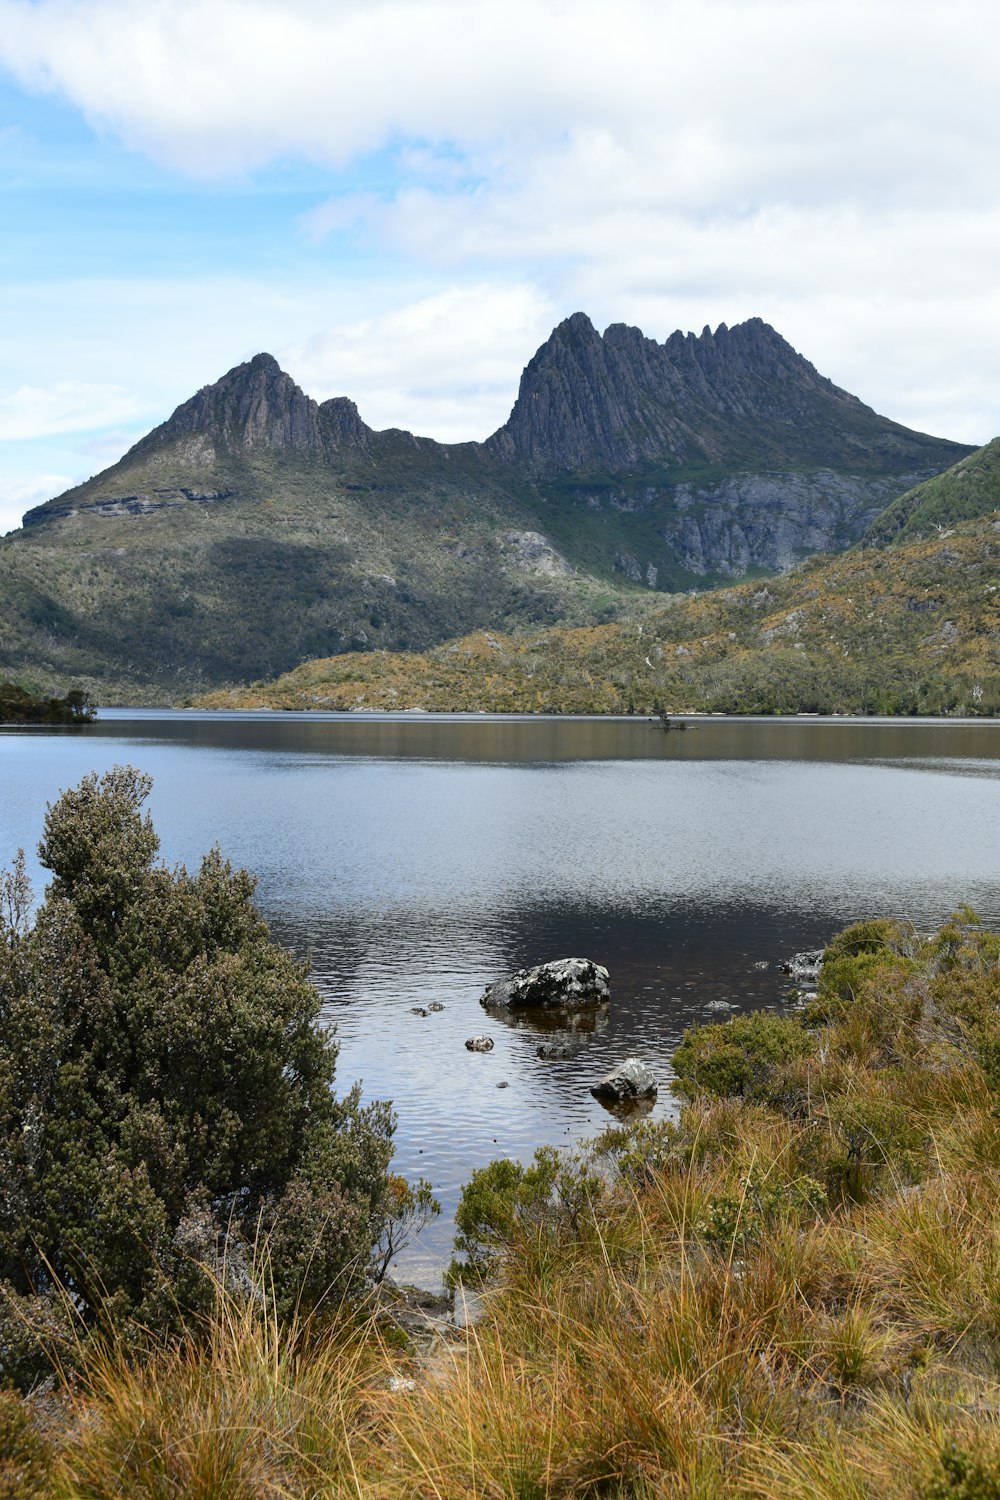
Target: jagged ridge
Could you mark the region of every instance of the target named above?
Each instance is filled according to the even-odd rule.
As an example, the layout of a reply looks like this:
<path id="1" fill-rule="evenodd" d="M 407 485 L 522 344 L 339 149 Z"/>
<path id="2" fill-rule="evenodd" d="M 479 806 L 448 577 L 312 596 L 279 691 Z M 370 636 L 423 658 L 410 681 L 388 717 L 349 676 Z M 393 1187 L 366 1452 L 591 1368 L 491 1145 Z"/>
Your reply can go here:
<path id="1" fill-rule="evenodd" d="M 729 329 L 723 322 L 713 334 L 707 326 L 700 336 L 675 332 L 661 345 L 636 328 L 613 323 L 601 337 L 584 313 L 576 313 L 559 325 L 525 368 L 510 419 L 485 444 L 498 458 L 556 468 L 629 470 L 647 464 L 792 462 L 878 469 L 941 461 L 937 454 L 953 454 L 959 447 L 907 429 L 880 416 L 820 373 L 766 322 L 757 317 Z"/>

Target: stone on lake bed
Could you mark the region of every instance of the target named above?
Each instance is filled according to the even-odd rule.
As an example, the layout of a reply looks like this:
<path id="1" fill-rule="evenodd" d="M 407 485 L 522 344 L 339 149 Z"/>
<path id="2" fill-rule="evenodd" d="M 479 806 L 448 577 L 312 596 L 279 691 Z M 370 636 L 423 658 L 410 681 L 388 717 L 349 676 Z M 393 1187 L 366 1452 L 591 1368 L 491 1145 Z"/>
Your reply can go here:
<path id="1" fill-rule="evenodd" d="M 465 1043 L 466 1050 L 477 1052 L 487 1052 L 493 1049 L 494 1045 L 494 1040 L 490 1037 L 481 1035 L 468 1038 Z"/>
<path id="2" fill-rule="evenodd" d="M 635 1099 L 656 1097 L 657 1085 L 651 1069 L 639 1058 L 632 1057 L 625 1060 L 591 1088 L 591 1092 L 597 1099 L 621 1102 Z"/>
<path id="3" fill-rule="evenodd" d="M 588 959 L 568 958 L 541 964 L 533 968 L 519 970 L 510 978 L 488 986 L 480 1001 L 484 1007 L 513 1008 L 552 1008 L 567 1009 L 604 1005 L 610 1000 L 609 974 L 606 968 Z"/>

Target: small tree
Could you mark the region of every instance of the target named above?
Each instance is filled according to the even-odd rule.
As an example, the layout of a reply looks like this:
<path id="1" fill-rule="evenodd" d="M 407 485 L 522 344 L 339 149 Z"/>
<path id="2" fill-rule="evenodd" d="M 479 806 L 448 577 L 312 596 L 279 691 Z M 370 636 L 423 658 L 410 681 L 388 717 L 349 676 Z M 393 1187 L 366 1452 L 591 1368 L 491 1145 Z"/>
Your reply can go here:
<path id="1" fill-rule="evenodd" d="M 121 766 L 101 778 L 91 774 L 49 808 L 38 853 L 54 877 L 33 923 L 22 859 L 0 888 L 0 1272 L 7 1318 L 0 1320 L 0 1365 L 15 1378 L 23 1319 L 70 1305 L 85 1323 L 134 1321 L 165 1328 L 205 1305 L 212 1285 L 202 1266 L 246 1282 L 253 1243 L 265 1235 L 278 1307 L 314 1306 L 334 1288 L 339 1297 L 366 1282 L 402 1199 L 389 1173 L 395 1117 L 384 1102 L 361 1107 L 357 1087 L 338 1101 L 332 1090 L 337 1044 L 317 1020 L 321 1001 L 301 965 L 274 943 L 252 902 L 254 880 L 212 851 L 195 874 L 157 864 L 158 839 L 143 807 L 151 779 Z"/>

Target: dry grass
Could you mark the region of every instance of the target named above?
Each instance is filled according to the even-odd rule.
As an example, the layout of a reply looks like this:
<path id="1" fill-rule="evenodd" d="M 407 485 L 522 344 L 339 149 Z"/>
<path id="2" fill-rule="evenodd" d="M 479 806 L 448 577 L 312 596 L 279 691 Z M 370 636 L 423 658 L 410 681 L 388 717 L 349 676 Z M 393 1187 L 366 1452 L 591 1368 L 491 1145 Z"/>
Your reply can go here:
<path id="1" fill-rule="evenodd" d="M 386 1387 L 389 1362 L 375 1327 L 346 1319 L 321 1335 L 307 1325 L 282 1328 L 264 1305 L 251 1300 L 240 1304 L 220 1291 L 217 1311 L 203 1337 L 149 1351 L 141 1360 L 116 1347 L 88 1349 L 68 1431 L 54 1476 L 52 1493 L 62 1500 L 181 1500 L 261 1500 L 289 1496 L 366 1494 L 353 1460 L 353 1448 L 374 1418 Z"/>

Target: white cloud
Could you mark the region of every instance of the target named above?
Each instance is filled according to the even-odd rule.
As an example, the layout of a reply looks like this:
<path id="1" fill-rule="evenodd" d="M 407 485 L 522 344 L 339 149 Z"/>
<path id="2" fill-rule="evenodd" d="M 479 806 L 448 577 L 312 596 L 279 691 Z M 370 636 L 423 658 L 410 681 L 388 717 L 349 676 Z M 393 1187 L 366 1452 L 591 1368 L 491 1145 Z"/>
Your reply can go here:
<path id="1" fill-rule="evenodd" d="M 199 174 L 245 170 L 292 153 L 339 165 L 394 140 L 444 144 L 463 153 L 486 151 L 488 170 L 516 172 L 540 150 L 572 169 L 580 140 L 602 148 L 606 177 L 631 179 L 639 193 L 668 190 L 675 204 L 693 209 L 722 200 L 747 203 L 783 195 L 872 201 L 921 196 L 931 184 L 944 196 L 992 194 L 992 181 L 981 173 L 998 130 L 991 48 L 995 12 L 985 0 L 823 0 L 578 0 L 333 0 L 149 0 L 0 0 L 0 61 L 28 85 L 64 94 L 97 124 L 161 160 Z M 643 156 L 656 162 L 655 180 L 647 177 Z"/>
<path id="2" fill-rule="evenodd" d="M 90 384 L 68 380 L 57 382 L 47 389 L 26 385 L 0 397 L 0 440 L 19 440 L 43 437 L 60 433 L 88 431 L 124 421 L 135 415 L 138 407 L 133 397 L 122 387 Z"/>
<path id="3" fill-rule="evenodd" d="M 30 476 L 4 482 L 0 488 L 0 536 L 19 527 L 24 513 L 35 505 L 40 504 L 69 487 L 74 481 L 69 475 L 57 473 L 38 473 Z"/>
<path id="4" fill-rule="evenodd" d="M 373 427 L 399 426 L 449 442 L 483 438 L 506 419 L 514 398 L 523 364 L 549 331 L 556 315 L 550 302 L 530 285 L 481 284 L 470 287 L 457 287 L 371 317 L 331 329 L 301 344 L 277 351 L 280 361 L 308 392 L 320 400 L 344 394 L 357 401 L 363 418 Z"/>

